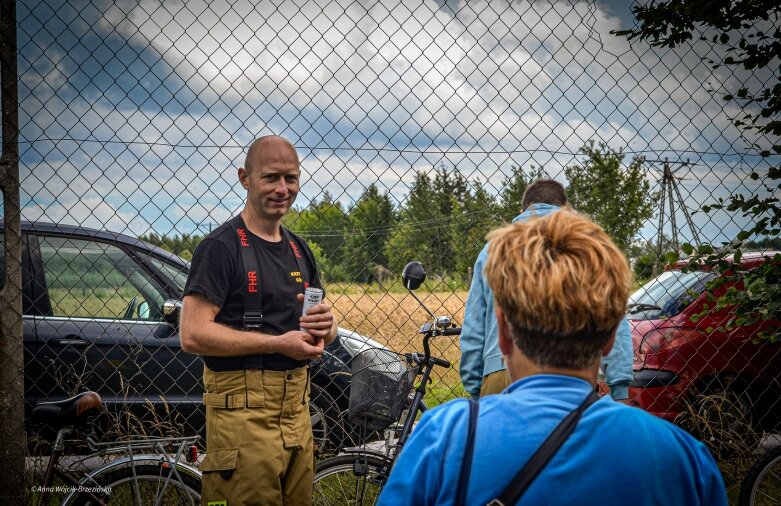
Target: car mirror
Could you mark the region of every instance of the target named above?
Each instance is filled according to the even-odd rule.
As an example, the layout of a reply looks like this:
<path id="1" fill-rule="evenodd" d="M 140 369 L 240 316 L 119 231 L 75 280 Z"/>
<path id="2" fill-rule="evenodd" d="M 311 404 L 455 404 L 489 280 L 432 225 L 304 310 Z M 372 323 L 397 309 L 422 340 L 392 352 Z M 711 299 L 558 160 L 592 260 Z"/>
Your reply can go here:
<path id="1" fill-rule="evenodd" d="M 402 277 L 404 285 L 407 289 L 412 290 L 419 288 L 425 279 L 426 273 L 422 264 L 418 261 L 412 261 L 405 266 L 402 273 Z"/>
<path id="2" fill-rule="evenodd" d="M 175 327 L 178 327 L 181 312 L 182 302 L 181 300 L 167 299 L 163 304 L 163 318 L 166 322 Z"/>
<path id="3" fill-rule="evenodd" d="M 150 318 L 150 307 L 148 302 L 144 301 L 138 305 L 137 311 L 139 319 L 146 320 Z"/>

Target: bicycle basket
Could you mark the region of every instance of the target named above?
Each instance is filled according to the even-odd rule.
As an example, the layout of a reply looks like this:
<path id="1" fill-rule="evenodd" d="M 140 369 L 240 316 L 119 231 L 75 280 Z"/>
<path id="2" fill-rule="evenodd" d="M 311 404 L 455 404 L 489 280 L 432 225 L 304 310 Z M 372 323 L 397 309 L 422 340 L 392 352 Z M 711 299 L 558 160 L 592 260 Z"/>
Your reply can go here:
<path id="1" fill-rule="evenodd" d="M 395 352 L 378 348 L 371 348 L 361 352 L 354 357 L 351 364 L 352 377 L 351 381 L 348 418 L 350 422 L 359 425 L 365 425 L 370 430 L 382 430 L 399 419 L 413 384 L 415 371 L 409 368 L 406 361 Z"/>

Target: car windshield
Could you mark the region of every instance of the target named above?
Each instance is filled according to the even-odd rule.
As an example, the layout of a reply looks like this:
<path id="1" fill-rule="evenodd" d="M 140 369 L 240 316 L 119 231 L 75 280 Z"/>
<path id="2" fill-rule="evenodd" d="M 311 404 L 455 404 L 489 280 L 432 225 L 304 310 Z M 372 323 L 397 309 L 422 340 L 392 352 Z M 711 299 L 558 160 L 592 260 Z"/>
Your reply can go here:
<path id="1" fill-rule="evenodd" d="M 656 319 L 673 316 L 679 313 L 703 291 L 707 282 L 716 276 L 711 272 L 706 271 L 692 272 L 685 272 L 678 270 L 671 270 L 663 273 L 650 281 L 630 296 L 628 306 L 627 319 Z"/>

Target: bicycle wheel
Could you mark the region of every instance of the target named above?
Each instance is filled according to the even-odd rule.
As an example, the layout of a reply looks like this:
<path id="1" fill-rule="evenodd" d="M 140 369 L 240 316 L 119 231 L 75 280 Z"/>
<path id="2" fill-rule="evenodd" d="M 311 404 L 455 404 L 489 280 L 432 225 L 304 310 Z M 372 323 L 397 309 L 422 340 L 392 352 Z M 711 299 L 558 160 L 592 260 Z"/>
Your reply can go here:
<path id="1" fill-rule="evenodd" d="M 739 506 L 750 506 L 781 505 L 781 445 L 765 453 L 750 468 L 740 488 Z"/>
<path id="2" fill-rule="evenodd" d="M 155 504 L 162 491 L 167 475 L 167 471 L 161 473 L 161 466 L 152 464 L 141 464 L 135 466 L 136 481 L 138 490 L 137 496 L 133 484 L 133 470 L 128 466 L 94 477 L 98 485 L 90 486 L 93 492 L 98 488 L 104 489 L 107 496 L 103 496 L 107 504 L 114 505 L 151 505 Z M 173 475 L 162 494 L 160 504 L 167 505 L 200 505 L 201 483 L 198 478 L 180 470 L 181 482 L 175 480 Z M 90 495 L 82 492 L 77 495 L 66 504 L 81 506 L 97 504 Z"/>
<path id="3" fill-rule="evenodd" d="M 344 438 L 344 431 L 338 407 L 336 403 L 328 392 L 317 384 L 312 383 L 311 387 L 309 408 L 313 434 L 313 439 L 316 458 L 320 459 L 327 456 L 336 454 L 341 448 Z"/>
<path id="4" fill-rule="evenodd" d="M 368 506 L 376 504 L 378 497 L 387 477 L 383 471 L 384 460 L 376 456 L 364 454 L 350 454 L 333 457 L 320 462 L 314 477 L 313 505 L 317 506 L 336 505 L 363 505 Z"/>

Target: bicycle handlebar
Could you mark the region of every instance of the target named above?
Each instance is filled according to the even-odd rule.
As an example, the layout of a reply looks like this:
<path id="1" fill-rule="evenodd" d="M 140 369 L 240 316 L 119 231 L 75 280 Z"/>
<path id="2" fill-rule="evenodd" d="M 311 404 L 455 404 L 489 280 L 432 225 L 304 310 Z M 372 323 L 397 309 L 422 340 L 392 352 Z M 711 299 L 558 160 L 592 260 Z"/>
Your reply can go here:
<path id="1" fill-rule="evenodd" d="M 438 365 L 443 367 L 448 368 L 452 365 L 451 364 L 448 360 L 436 357 L 431 357 L 431 359 L 435 365 Z"/>
<path id="2" fill-rule="evenodd" d="M 460 335 L 461 333 L 462 328 L 460 327 L 455 327 L 451 328 L 445 329 L 441 332 L 441 335 L 449 336 L 456 335 Z"/>

